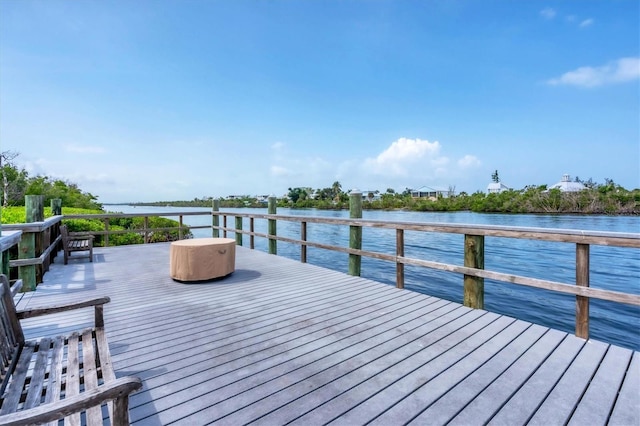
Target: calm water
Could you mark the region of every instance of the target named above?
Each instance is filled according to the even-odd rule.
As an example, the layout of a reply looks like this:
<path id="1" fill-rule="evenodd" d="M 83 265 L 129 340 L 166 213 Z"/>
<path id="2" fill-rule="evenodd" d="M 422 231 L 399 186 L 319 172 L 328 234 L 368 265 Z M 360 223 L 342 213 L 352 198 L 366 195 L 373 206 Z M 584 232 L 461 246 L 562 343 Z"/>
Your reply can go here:
<path id="1" fill-rule="evenodd" d="M 575 282 L 575 244 L 487 237 L 485 241 L 485 269 L 567 283 Z M 452 213 L 364 211 L 363 218 L 376 220 L 499 225 L 506 226 L 594 230 L 614 232 L 640 232 L 640 217 L 544 215 L 512 215 L 459 212 Z M 485 309 L 573 333 L 575 326 L 575 297 L 537 289 L 489 280 L 485 280 Z M 592 245 L 590 251 L 591 287 L 640 294 L 640 249 L 618 248 Z M 595 300 L 590 303 L 590 334 L 593 338 L 640 351 L 640 307 Z M 405 231 L 405 256 L 463 266 L 463 235 L 454 235 Z M 463 292 L 462 275 L 405 265 L 405 288 L 461 303 Z M 313 224 L 308 224 L 307 240 L 348 247 L 349 227 Z M 391 254 L 395 254 L 395 230 L 363 228 L 363 249 Z M 307 257 L 309 263 L 345 272 L 348 268 L 348 255 L 341 253 L 309 247 Z M 395 285 L 395 263 L 362 258 L 362 277 Z M 186 211 L 207 211 L 203 208 L 193 208 L 106 206 L 108 210 L 128 213 Z M 348 218 L 348 211 L 299 210 L 279 209 L 278 214 Z M 300 224 L 291 222 L 278 222 L 278 235 L 299 239 Z M 300 249 L 297 245 L 278 242 L 278 255 L 300 260 Z M 212 218 L 203 216 L 186 216 L 183 221 L 190 225 L 209 225 Z M 256 232 L 267 233 L 267 223 L 263 220 L 255 220 Z M 267 240 L 256 237 L 256 249 L 267 251 Z M 266 213 L 266 209 L 221 209 L 227 211 Z M 211 230 L 194 230 L 194 237 L 211 237 Z M 248 236 L 244 236 L 244 245 L 248 246 Z M 227 225 L 232 227 L 234 223 L 232 218 Z M 248 229 L 248 220 L 243 227 Z"/>

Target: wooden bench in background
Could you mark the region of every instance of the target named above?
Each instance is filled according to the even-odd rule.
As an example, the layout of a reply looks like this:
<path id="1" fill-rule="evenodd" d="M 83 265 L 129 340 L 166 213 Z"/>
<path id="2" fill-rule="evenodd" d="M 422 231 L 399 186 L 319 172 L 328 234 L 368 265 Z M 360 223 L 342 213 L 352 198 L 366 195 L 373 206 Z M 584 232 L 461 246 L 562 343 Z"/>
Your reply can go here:
<path id="1" fill-rule="evenodd" d="M 111 361 L 104 328 L 103 305 L 109 302 L 108 297 L 73 302 L 66 305 L 17 311 L 13 299 L 22 284 L 19 280 L 11 289 L 6 275 L 0 275 L 0 375 L 2 380 L 0 391 L 0 425 L 19 425 L 52 423 L 58 425 L 58 420 L 65 419 L 64 424 L 80 424 L 81 419 L 88 425 L 103 425 L 103 417 L 109 417 L 111 425 L 129 425 L 128 398 L 129 394 L 141 388 L 142 384 L 140 378 L 129 376 L 116 379 Z M 95 327 L 63 336 L 26 341 L 19 320 L 46 314 L 68 311 L 74 308 L 95 308 Z"/>
<path id="2" fill-rule="evenodd" d="M 75 256 L 73 257 L 88 257 L 91 263 L 93 260 L 93 241 L 94 237 L 90 235 L 71 234 L 69 233 L 66 225 L 61 225 L 60 228 L 63 244 L 64 256 L 64 264 L 66 265 L 71 254 L 71 252 L 88 252 L 88 254 Z"/>

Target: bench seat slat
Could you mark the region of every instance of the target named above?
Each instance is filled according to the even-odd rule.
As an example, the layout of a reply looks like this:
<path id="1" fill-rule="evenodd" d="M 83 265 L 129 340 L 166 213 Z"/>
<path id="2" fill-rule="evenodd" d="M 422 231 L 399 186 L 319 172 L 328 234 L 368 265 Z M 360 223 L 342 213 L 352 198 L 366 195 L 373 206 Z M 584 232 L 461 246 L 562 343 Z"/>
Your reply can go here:
<path id="1" fill-rule="evenodd" d="M 44 381 L 47 370 L 49 357 L 49 353 L 51 346 L 51 340 L 48 338 L 44 338 L 38 342 L 35 354 L 36 359 L 28 389 L 27 397 L 24 404 L 23 409 L 33 408 L 40 404 L 44 387 Z"/>
<path id="2" fill-rule="evenodd" d="M 12 382 L 7 390 L 7 394 L 4 399 L 2 406 L 0 410 L 0 414 L 15 412 L 18 408 L 20 401 L 22 397 L 29 368 L 30 360 L 35 348 L 35 343 L 31 342 L 27 342 L 23 348 L 11 378 Z"/>
<path id="3" fill-rule="evenodd" d="M 66 425 L 102 425 L 104 423 L 121 426 L 128 425 L 128 396 L 142 387 L 141 379 L 134 377 L 116 378 L 110 358 L 107 340 L 104 330 L 103 305 L 109 302 L 109 297 L 96 298 L 86 301 L 77 301 L 51 307 L 35 308 L 17 312 L 6 275 L 0 274 L 0 381 L 0 424 L 32 424 L 58 426 L 61 421 Z M 95 326 L 67 336 L 45 337 L 40 340 L 25 341 L 19 318 L 30 318 L 50 313 L 94 307 Z"/>
<path id="4" fill-rule="evenodd" d="M 64 393 L 65 398 L 71 397 L 80 394 L 80 373 L 79 369 L 80 361 L 80 356 L 79 347 L 80 341 L 78 332 L 74 332 L 69 336 L 67 344 L 67 357 L 68 361 L 66 378 L 65 395 Z M 80 413 L 75 413 L 65 418 L 65 425 L 78 426 L 80 425 Z"/>
<path id="5" fill-rule="evenodd" d="M 53 402 L 59 400 L 62 386 L 63 354 L 65 343 L 65 338 L 61 336 L 56 337 L 53 345 L 52 354 L 50 374 L 49 375 L 47 385 L 47 391 L 45 399 L 45 403 Z"/>
<path id="6" fill-rule="evenodd" d="M 107 340 L 105 330 L 102 328 L 97 328 L 95 332 L 99 358 L 101 374 L 105 382 L 115 381 L 116 377 L 112 364 Z M 109 417 L 113 420 L 113 402 L 109 400 L 108 407 Z"/>
<path id="7" fill-rule="evenodd" d="M 47 383 L 47 390 L 45 398 L 45 403 L 48 403 L 58 401 L 60 398 L 63 380 L 62 378 L 64 354 L 63 353 L 65 345 L 65 340 L 64 336 L 59 336 L 55 338 L 53 345 L 50 371 Z M 58 426 L 58 421 L 47 423 L 47 426 Z"/>
<path id="8" fill-rule="evenodd" d="M 93 330 L 89 329 L 83 332 L 82 339 L 83 367 L 84 387 L 85 391 L 98 388 L 99 384 L 97 361 L 97 356 L 95 349 L 93 334 Z M 87 409 L 87 424 L 92 425 L 97 425 L 102 423 L 102 411 L 100 406 L 94 406 Z"/>

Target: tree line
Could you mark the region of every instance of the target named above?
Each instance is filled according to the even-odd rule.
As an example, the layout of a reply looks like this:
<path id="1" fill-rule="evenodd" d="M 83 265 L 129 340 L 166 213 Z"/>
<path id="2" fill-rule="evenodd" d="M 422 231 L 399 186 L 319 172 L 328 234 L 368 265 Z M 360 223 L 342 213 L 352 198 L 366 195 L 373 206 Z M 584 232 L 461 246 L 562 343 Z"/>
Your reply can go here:
<path id="1" fill-rule="evenodd" d="M 628 190 L 608 178 L 602 183 L 575 178 L 585 186 L 585 190 L 574 192 L 563 192 L 558 189 L 548 189 L 546 185 L 531 185 L 519 190 L 512 189 L 497 193 L 485 193 L 480 191 L 470 194 L 463 192 L 457 194 L 450 190 L 448 196 L 439 195 L 435 198 L 413 198 L 409 187 L 400 193 L 389 187 L 385 192 L 367 190 L 363 194 L 363 209 L 402 209 L 418 211 L 468 211 L 490 213 L 534 213 L 611 214 L 640 215 L 640 189 Z M 62 199 L 62 206 L 96 210 L 102 210 L 103 206 L 93 194 L 83 191 L 74 183 L 44 176 L 29 176 L 25 169 L 17 166 L 14 159 L 19 155 L 9 150 L 0 154 L 0 171 L 2 175 L 2 203 L 3 207 L 24 205 L 24 195 L 45 195 L 45 206 L 54 198 Z M 343 190 L 340 181 L 336 181 L 324 188 L 298 187 L 289 187 L 286 196 L 278 198 L 278 206 L 292 208 L 349 209 L 349 193 Z M 185 207 L 211 207 L 213 197 L 204 197 L 191 200 L 171 201 L 160 201 L 152 203 L 137 203 L 137 205 L 147 205 Z M 246 207 L 266 207 L 265 201 L 247 195 L 230 199 L 220 199 L 221 207 L 233 208 Z M 491 176 L 492 182 L 500 182 L 497 169 Z"/>
<path id="2" fill-rule="evenodd" d="M 563 192 L 558 189 L 548 189 L 547 185 L 531 185 L 519 190 L 510 189 L 499 193 L 486 193 L 479 191 L 470 194 L 463 192 L 455 195 L 452 190 L 445 196 L 441 195 L 435 198 L 413 198 L 411 189 L 407 188 L 400 193 L 391 188 L 382 193 L 377 191 L 363 191 L 363 209 L 393 210 L 398 209 L 417 211 L 469 211 L 487 213 L 603 214 L 636 215 L 640 214 L 640 189 L 627 190 L 610 179 L 601 184 L 589 179 L 581 182 L 585 185 L 585 190 L 574 192 Z M 286 196 L 277 198 L 278 207 L 290 208 L 349 209 L 349 193 L 342 190 L 340 183 L 335 181 L 330 187 L 322 188 L 301 187 L 289 188 Z M 164 201 L 152 203 L 138 203 L 144 205 L 183 207 L 211 207 L 213 197 L 203 197 L 192 200 L 176 201 Z M 232 199 L 220 199 L 221 207 L 233 208 L 244 207 L 265 207 L 264 201 L 246 195 Z M 492 179 L 498 179 L 497 172 L 492 175 Z"/>
<path id="3" fill-rule="evenodd" d="M 97 197 L 90 193 L 82 191 L 75 183 L 59 179 L 53 179 L 47 176 L 40 175 L 32 176 L 22 167 L 18 166 L 15 160 L 20 154 L 13 151 L 5 151 L 0 154 L 0 171 L 2 179 L 1 203 L 4 208 L 11 206 L 24 206 L 25 195 L 43 195 L 45 205 L 49 204 L 51 199 L 61 199 L 63 206 L 95 210 L 102 210 L 102 204 L 97 201 Z"/>
<path id="4" fill-rule="evenodd" d="M 463 192 L 446 196 L 440 195 L 434 198 L 416 198 L 411 196 L 411 190 L 407 188 L 401 193 L 389 188 L 384 193 L 372 192 L 363 192 L 363 209 L 378 209 L 382 210 L 403 209 L 415 211 L 469 211 L 487 213 L 536 213 L 557 214 L 561 213 L 582 214 L 609 214 L 636 215 L 640 214 L 640 189 L 628 190 L 608 179 L 602 184 L 595 183 L 590 178 L 584 190 L 575 192 L 563 192 L 558 189 L 548 189 L 546 185 L 528 186 L 520 190 L 511 189 L 497 193 L 485 193 L 480 191 L 470 194 Z M 336 196 L 324 196 L 322 191 L 307 191 L 309 189 L 291 188 L 289 199 L 278 204 L 289 207 L 329 209 L 334 208 L 348 208 L 348 194 L 341 193 Z M 291 194 L 299 196 L 295 199 Z"/>

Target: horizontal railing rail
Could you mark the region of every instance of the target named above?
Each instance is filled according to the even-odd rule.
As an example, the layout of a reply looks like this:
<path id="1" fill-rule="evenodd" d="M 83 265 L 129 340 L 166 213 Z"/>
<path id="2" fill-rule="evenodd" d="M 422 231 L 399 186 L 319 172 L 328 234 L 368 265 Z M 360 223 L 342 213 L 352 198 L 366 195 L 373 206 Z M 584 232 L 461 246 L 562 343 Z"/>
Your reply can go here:
<path id="1" fill-rule="evenodd" d="M 11 250 L 7 250 L 7 260 L 8 268 L 18 268 L 18 277 L 23 280 L 23 287 L 26 291 L 35 290 L 37 283 L 42 282 L 43 277 L 57 253 L 62 238 L 59 231 L 59 225 L 62 219 L 62 215 L 56 215 L 45 220 L 19 224 L 8 224 L 2 225 L 3 236 L 7 231 L 20 232 L 20 240 L 13 250 L 15 259 L 10 259 Z M 10 276 L 10 269 L 6 271 L 6 275 Z"/>
<path id="2" fill-rule="evenodd" d="M 488 279 L 576 296 L 576 336 L 589 338 L 589 298 L 597 299 L 636 306 L 640 306 L 640 295 L 636 294 L 590 287 L 589 253 L 591 245 L 597 245 L 627 248 L 640 248 L 640 234 L 582 230 L 512 227 L 489 225 L 422 223 L 283 215 L 213 211 L 214 216 L 222 217 L 223 225 L 213 226 L 225 236 L 228 232 L 236 234 L 236 241 L 242 246 L 242 239 L 237 235 L 249 235 L 251 249 L 255 248 L 254 237 L 300 245 L 300 260 L 305 263 L 307 258 L 306 247 L 312 247 L 396 263 L 396 287 L 404 288 L 404 266 L 409 265 L 462 274 L 465 282 L 464 305 L 476 308 L 484 308 L 484 279 Z M 484 237 L 498 237 L 575 244 L 576 248 L 576 279 L 575 284 L 529 277 L 484 269 Z M 396 253 L 392 254 L 357 248 L 339 246 L 307 240 L 308 224 L 315 224 L 365 228 L 381 228 L 396 231 Z M 465 266 L 408 257 L 404 255 L 404 231 L 458 234 L 465 235 Z M 255 219 L 268 221 L 300 223 L 300 238 L 283 237 L 273 233 L 255 232 Z M 249 220 L 250 229 L 245 231 L 239 218 Z M 229 226 L 230 218 L 234 218 L 235 226 Z"/>
<path id="3" fill-rule="evenodd" d="M 211 229 L 213 225 L 188 225 L 184 223 L 184 216 L 211 216 L 211 211 L 207 211 L 189 212 L 166 212 L 154 214 L 146 213 L 107 213 L 103 214 L 73 215 L 65 215 L 63 219 L 75 219 L 98 220 L 104 223 L 105 227 L 105 231 L 91 231 L 90 234 L 97 236 L 104 236 L 104 246 L 110 246 L 109 236 L 136 233 L 143 235 L 143 243 L 150 243 L 149 236 L 155 232 L 170 231 L 177 230 L 179 234 L 178 239 L 184 239 L 184 230 Z M 144 219 L 142 228 L 136 229 L 114 230 L 109 229 L 111 219 L 130 218 L 135 218 L 140 216 Z M 149 217 L 178 218 L 178 227 L 150 227 L 148 221 Z"/>
<path id="4" fill-rule="evenodd" d="M 597 299 L 636 306 L 640 306 L 640 295 L 636 294 L 590 287 L 590 246 L 596 245 L 635 249 L 640 248 L 640 233 L 624 233 L 600 231 L 513 227 L 490 225 L 435 223 L 423 223 L 323 217 L 221 211 L 214 205 L 213 210 L 197 211 L 142 213 L 115 213 L 57 216 L 44 222 L 4 226 L 3 230 L 18 230 L 24 233 L 41 233 L 62 219 L 94 219 L 102 221 L 105 225 L 104 230 L 88 232 L 89 234 L 104 236 L 104 245 L 109 246 L 109 236 L 134 232 L 144 235 L 144 243 L 150 242 L 148 237 L 152 232 L 178 230 L 180 239 L 184 238 L 184 230 L 210 229 L 213 237 L 234 233 L 237 245 L 243 245 L 243 236 L 249 236 L 249 248 L 255 249 L 255 237 L 268 240 L 268 252 L 277 254 L 277 241 L 300 246 L 300 261 L 307 262 L 307 248 L 310 247 L 344 253 L 354 258 L 366 257 L 393 263 L 396 269 L 395 283 L 398 288 L 404 288 L 405 280 L 404 266 L 408 265 L 455 273 L 463 275 L 464 289 L 464 305 L 476 308 L 484 308 L 484 279 L 540 289 L 576 296 L 575 334 L 588 339 L 589 331 L 589 299 Z M 493 237 L 575 244 L 575 282 L 561 282 L 489 270 L 484 267 L 485 237 Z M 464 265 L 459 265 L 412 257 L 405 255 L 404 235 L 406 231 L 447 234 L 459 234 L 464 236 Z M 386 229 L 395 232 L 395 253 L 361 249 L 361 241 L 355 244 L 350 240 L 348 247 L 308 239 L 308 224 L 344 227 L 351 229 L 373 228 Z M 48 246 L 34 259 L 21 259 L 11 260 L 11 266 L 24 267 L 43 263 L 57 246 L 60 237 L 56 234 Z M 117 230 L 109 229 L 109 222 L 116 218 L 145 217 L 142 229 Z M 278 222 L 299 223 L 298 237 L 278 235 L 276 231 Z M 151 228 L 147 220 L 152 217 L 177 218 L 178 225 L 174 227 Z M 184 223 L 184 218 L 190 216 L 210 216 L 210 224 L 190 225 Z M 267 233 L 256 231 L 255 224 L 257 220 L 267 221 Z M 352 270 L 349 262 L 349 274 L 360 275 L 359 268 Z M 249 229 L 242 229 L 245 221 L 249 221 Z"/>

